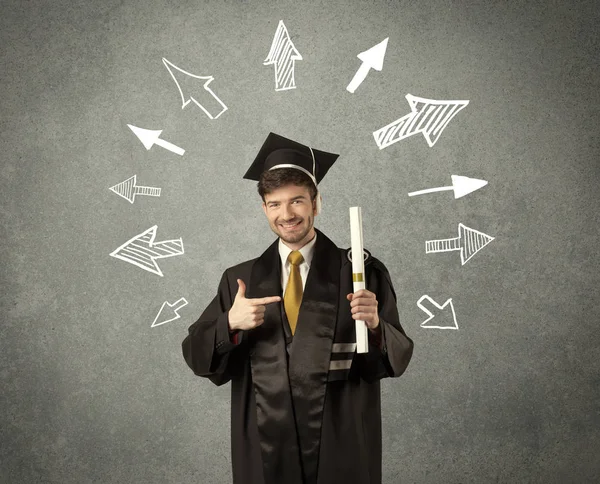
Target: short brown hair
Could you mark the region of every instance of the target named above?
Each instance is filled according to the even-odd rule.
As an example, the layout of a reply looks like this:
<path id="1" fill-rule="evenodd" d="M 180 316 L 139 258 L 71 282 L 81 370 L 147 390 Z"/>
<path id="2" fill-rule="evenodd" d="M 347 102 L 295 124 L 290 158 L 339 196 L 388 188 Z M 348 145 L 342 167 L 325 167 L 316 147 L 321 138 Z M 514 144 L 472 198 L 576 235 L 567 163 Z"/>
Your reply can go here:
<path id="1" fill-rule="evenodd" d="M 276 168 L 278 169 L 264 171 L 260 176 L 257 186 L 259 194 L 264 202 L 265 200 L 265 195 L 270 193 L 275 190 L 284 186 L 291 184 L 298 186 L 303 186 L 309 189 L 311 200 L 315 200 L 317 194 L 317 190 L 311 178 L 300 170 L 293 168 Z"/>

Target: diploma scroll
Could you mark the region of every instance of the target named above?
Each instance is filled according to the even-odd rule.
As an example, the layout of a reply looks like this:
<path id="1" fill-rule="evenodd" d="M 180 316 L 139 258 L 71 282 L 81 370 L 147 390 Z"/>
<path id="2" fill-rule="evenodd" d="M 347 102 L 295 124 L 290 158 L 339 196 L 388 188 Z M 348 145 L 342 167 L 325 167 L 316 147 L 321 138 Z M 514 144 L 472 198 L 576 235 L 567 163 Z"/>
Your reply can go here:
<path id="1" fill-rule="evenodd" d="M 351 249 L 352 268 L 353 278 L 353 291 L 355 292 L 361 289 L 366 289 L 364 270 L 363 242 L 362 221 L 361 207 L 350 207 Z M 357 353 L 368 353 L 368 331 L 365 322 L 361 320 L 355 320 Z"/>

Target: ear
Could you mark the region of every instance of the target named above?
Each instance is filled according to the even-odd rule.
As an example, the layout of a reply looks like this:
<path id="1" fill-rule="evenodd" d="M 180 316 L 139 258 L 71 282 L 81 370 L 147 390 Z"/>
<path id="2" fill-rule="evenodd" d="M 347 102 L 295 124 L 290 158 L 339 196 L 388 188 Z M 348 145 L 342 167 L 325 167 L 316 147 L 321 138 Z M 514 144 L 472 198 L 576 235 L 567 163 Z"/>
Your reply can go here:
<path id="1" fill-rule="evenodd" d="M 264 203 L 263 201 L 262 206 L 263 210 L 265 214 L 266 216 L 267 214 L 267 209 L 265 201 Z"/>

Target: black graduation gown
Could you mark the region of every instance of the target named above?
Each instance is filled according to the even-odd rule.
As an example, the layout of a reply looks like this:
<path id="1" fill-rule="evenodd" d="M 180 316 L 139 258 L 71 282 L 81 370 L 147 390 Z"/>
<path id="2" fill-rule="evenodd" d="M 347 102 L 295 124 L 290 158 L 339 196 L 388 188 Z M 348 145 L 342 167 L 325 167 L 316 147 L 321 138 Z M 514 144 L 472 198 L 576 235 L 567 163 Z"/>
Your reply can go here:
<path id="1" fill-rule="evenodd" d="M 258 258 L 247 261 L 225 270 L 219 285 L 218 293 L 197 321 L 190 326 L 188 335 L 182 343 L 184 358 L 196 375 L 206 377 L 218 386 L 231 381 L 231 442 L 233 483 L 239 484 L 381 484 L 382 461 L 380 378 L 400 376 L 406 369 L 413 351 L 413 342 L 404 332 L 399 322 L 395 294 L 387 268 L 375 258 L 369 257 L 364 265 L 367 288 L 376 294 L 383 340 L 382 351 L 370 341 L 368 354 L 356 354 L 355 328 L 346 294 L 353 292 L 351 263 L 345 250 L 339 248 L 319 230 L 300 308 L 296 332 L 292 337 L 281 302 L 267 305 L 263 324 L 252 330 L 239 332 L 237 345 L 230 341 L 227 316 L 237 292 L 237 277 L 245 281 L 247 298 L 282 295 L 280 259 L 277 240 Z"/>

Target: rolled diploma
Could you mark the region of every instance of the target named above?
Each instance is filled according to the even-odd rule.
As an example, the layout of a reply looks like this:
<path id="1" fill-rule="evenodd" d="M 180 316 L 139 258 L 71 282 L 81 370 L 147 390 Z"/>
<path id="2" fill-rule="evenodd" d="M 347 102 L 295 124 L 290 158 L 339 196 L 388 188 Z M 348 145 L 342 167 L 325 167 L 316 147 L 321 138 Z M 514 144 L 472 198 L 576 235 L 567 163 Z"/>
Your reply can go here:
<path id="1" fill-rule="evenodd" d="M 352 258 L 353 288 L 354 292 L 366 288 L 364 272 L 363 240 L 362 227 L 362 216 L 360 207 L 350 207 L 351 249 Z M 355 320 L 357 353 L 368 353 L 368 330 L 364 321 L 360 320 Z"/>

